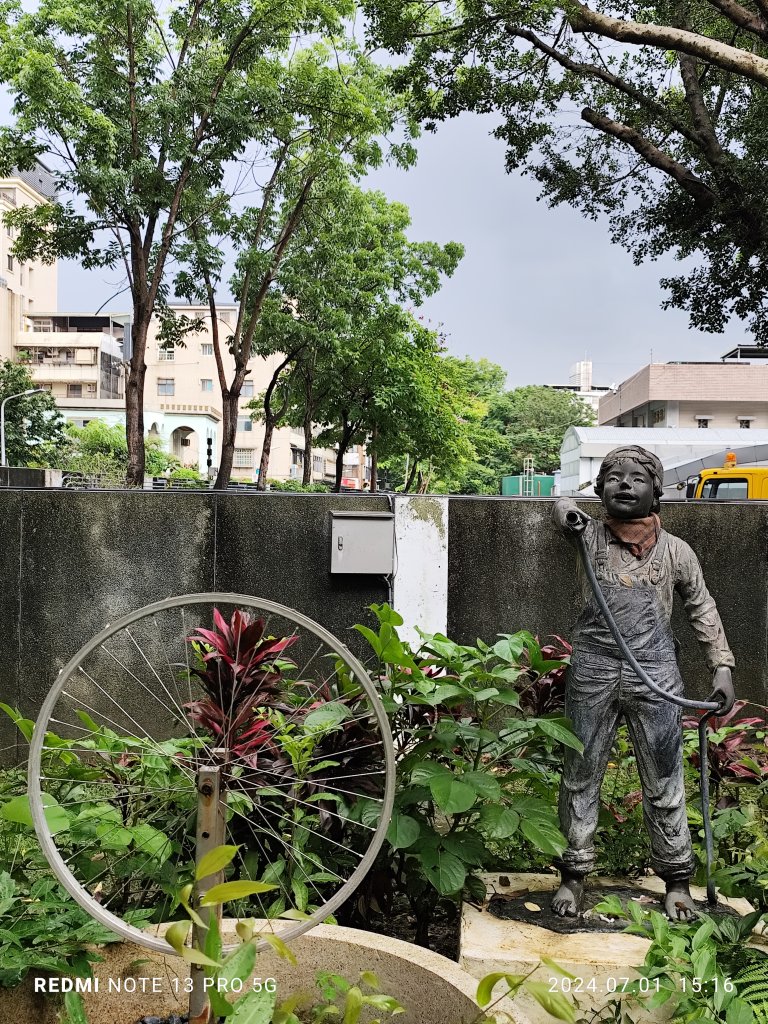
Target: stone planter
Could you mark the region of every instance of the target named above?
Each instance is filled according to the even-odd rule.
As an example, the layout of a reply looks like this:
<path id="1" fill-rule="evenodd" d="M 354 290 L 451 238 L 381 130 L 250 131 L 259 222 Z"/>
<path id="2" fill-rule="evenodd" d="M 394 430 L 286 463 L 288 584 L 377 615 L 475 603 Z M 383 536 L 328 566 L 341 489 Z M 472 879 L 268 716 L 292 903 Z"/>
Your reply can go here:
<path id="1" fill-rule="evenodd" d="M 469 1024 L 484 1019 L 474 1000 L 477 980 L 444 956 L 402 941 L 355 929 L 322 925 L 290 944 L 299 964 L 294 966 L 270 952 L 259 956 L 255 977 L 276 979 L 279 1000 L 299 991 L 315 991 L 315 974 L 321 970 L 336 972 L 354 982 L 364 970 L 376 972 L 384 992 L 397 998 L 407 1011 L 392 1019 L 399 1024 Z M 184 963 L 175 956 L 164 957 L 125 942 L 103 949 L 104 962 L 93 966 L 97 991 L 83 993 L 90 1024 L 132 1024 L 147 1013 L 160 1016 L 187 1011 L 183 984 L 189 973 Z M 0 991 L 0 1018 L 19 1024 L 55 1024 L 59 999 L 34 993 L 34 979 L 29 978 L 15 990 Z M 529 1024 L 525 1015 L 508 999 L 494 1007 L 493 1018 L 499 1024 Z M 362 1018 L 364 1024 L 375 1015 Z"/>

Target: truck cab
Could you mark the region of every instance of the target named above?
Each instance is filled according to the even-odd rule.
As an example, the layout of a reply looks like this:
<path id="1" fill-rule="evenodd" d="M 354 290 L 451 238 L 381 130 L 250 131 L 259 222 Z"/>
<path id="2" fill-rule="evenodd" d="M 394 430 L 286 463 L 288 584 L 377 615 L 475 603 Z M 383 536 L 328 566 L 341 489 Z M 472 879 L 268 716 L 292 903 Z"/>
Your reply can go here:
<path id="1" fill-rule="evenodd" d="M 723 467 L 716 469 L 704 469 L 696 476 L 688 478 L 686 490 L 686 497 L 693 500 L 720 501 L 768 500 L 768 467 L 750 466 L 738 467 L 734 453 L 728 452 Z"/>

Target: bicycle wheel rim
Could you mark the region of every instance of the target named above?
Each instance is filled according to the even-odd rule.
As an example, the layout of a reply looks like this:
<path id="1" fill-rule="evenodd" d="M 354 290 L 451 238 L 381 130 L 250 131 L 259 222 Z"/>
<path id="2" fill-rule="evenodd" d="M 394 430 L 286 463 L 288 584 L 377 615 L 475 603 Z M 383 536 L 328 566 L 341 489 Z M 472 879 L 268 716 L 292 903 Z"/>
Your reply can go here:
<path id="1" fill-rule="evenodd" d="M 30 744 L 28 767 L 28 787 L 32 820 L 43 852 L 56 878 L 77 903 L 102 925 L 125 939 L 166 955 L 174 952 L 165 939 L 128 923 L 97 901 L 77 879 L 63 858 L 47 822 L 43 803 L 42 764 L 45 741 L 56 705 L 79 666 L 108 640 L 142 619 L 186 606 L 230 604 L 245 608 L 255 608 L 293 623 L 324 644 L 351 670 L 364 691 L 381 737 L 384 772 L 384 783 L 381 800 L 381 815 L 359 864 L 336 892 L 306 919 L 281 928 L 278 936 L 287 943 L 329 917 L 350 897 L 371 866 L 384 840 L 391 815 L 394 795 L 395 757 L 388 720 L 379 696 L 364 667 L 356 657 L 325 628 L 305 615 L 278 603 L 233 593 L 201 593 L 170 598 L 145 606 L 118 619 L 107 626 L 75 654 L 61 671 L 41 707 Z M 265 948 L 268 941 L 262 940 L 258 946 Z"/>

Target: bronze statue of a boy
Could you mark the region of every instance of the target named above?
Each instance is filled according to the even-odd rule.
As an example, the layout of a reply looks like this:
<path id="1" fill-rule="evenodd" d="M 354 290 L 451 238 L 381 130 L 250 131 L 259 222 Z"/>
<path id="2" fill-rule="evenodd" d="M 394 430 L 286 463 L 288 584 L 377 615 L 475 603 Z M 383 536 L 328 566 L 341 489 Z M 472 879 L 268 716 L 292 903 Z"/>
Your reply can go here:
<path id="1" fill-rule="evenodd" d="M 598 819 L 600 790 L 617 726 L 624 717 L 632 739 L 643 792 L 643 816 L 651 841 L 651 866 L 666 882 L 665 912 L 672 919 L 689 919 L 695 911 L 688 886 L 695 865 L 686 815 L 682 757 L 681 708 L 653 693 L 623 660 L 579 564 L 579 576 L 585 603 L 574 630 L 572 658 L 566 688 L 566 712 L 583 744 L 583 754 L 566 749 L 559 801 L 560 826 L 569 844 L 560 861 L 561 883 L 551 903 L 559 916 L 576 916 L 582 907 L 584 877 L 595 868 L 594 836 Z M 699 561 L 686 543 L 662 529 L 658 514 L 664 468 L 656 456 L 637 445 L 614 449 L 604 459 L 594 486 L 607 512 L 603 522 L 590 518 L 567 497 L 556 501 L 553 512 L 554 525 L 571 541 L 574 535 L 566 514 L 577 513 L 587 551 L 608 606 L 633 655 L 659 687 L 677 695 L 684 693 L 670 621 L 674 591 L 678 592 L 714 677 L 711 697 L 726 712 L 735 700 L 730 671 L 734 663 L 714 601 L 706 589 Z"/>

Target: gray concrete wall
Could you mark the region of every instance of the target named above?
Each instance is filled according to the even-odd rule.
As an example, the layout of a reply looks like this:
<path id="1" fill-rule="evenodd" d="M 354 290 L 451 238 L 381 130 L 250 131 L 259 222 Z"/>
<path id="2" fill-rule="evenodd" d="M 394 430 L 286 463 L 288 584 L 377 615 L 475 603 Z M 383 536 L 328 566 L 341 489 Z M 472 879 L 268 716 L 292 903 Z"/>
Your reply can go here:
<path id="1" fill-rule="evenodd" d="M 320 621 L 353 650 L 362 651 L 365 642 L 350 626 L 373 618 L 365 606 L 387 600 L 387 586 L 382 578 L 330 576 L 330 510 L 339 508 L 389 510 L 388 499 L 370 496 L 274 493 L 244 495 L 208 492 L 0 490 L 0 521 L 3 525 L 3 542 L 0 548 L 0 646 L 0 699 L 33 717 L 59 670 L 83 644 L 115 618 L 151 602 L 179 594 L 214 590 L 251 594 L 285 604 Z M 15 744 L 15 729 L 0 719 L 0 751 Z"/>
<path id="2" fill-rule="evenodd" d="M 546 499 L 455 498 L 450 501 L 448 634 L 457 641 L 468 643 L 479 637 L 490 642 L 496 633 L 526 628 L 542 636 L 554 633 L 568 638 L 579 609 L 574 549 L 553 530 L 550 521 L 552 502 Z M 663 527 L 687 541 L 700 558 L 708 588 L 716 600 L 737 665 L 734 680 L 738 696 L 764 704 L 768 703 L 768 503 L 750 502 L 738 504 L 683 503 L 662 505 Z M 698 645 L 677 597 L 673 627 L 682 647 L 681 668 L 690 695 L 706 696 L 710 678 Z M 602 514 L 598 500 L 578 502 L 591 516 Z"/>
<path id="3" fill-rule="evenodd" d="M 358 653 L 366 648 L 351 625 L 372 618 L 365 606 L 388 599 L 383 578 L 329 574 L 331 509 L 389 510 L 386 497 L 323 494 L 32 490 L 0 489 L 3 542 L 0 546 L 0 699 L 33 716 L 58 672 L 80 646 L 118 616 L 165 597 L 199 591 L 233 591 L 257 595 L 293 607 L 318 620 Z M 556 633 L 567 638 L 578 611 L 574 551 L 550 526 L 550 499 L 451 498 L 448 519 L 447 633 L 463 643 L 525 628 L 541 635 Z M 662 510 L 665 527 L 687 540 L 699 555 L 738 663 L 735 679 L 738 695 L 768 704 L 768 573 L 768 502 L 737 505 L 670 505 Z M 708 678 L 697 644 L 680 608 L 676 612 L 675 631 L 682 644 L 683 670 L 690 694 L 706 695 Z M 419 552 L 403 550 L 399 552 L 394 592 L 408 596 L 402 607 L 418 607 L 419 590 L 435 582 L 419 568 Z M 14 756 L 16 740 L 13 729 L 0 719 L 0 757 Z M 408 499 L 397 498 L 396 516 L 408 514 Z M 584 509 L 596 514 L 600 503 L 584 501 Z"/>

